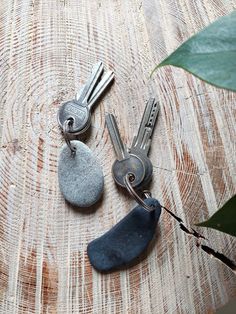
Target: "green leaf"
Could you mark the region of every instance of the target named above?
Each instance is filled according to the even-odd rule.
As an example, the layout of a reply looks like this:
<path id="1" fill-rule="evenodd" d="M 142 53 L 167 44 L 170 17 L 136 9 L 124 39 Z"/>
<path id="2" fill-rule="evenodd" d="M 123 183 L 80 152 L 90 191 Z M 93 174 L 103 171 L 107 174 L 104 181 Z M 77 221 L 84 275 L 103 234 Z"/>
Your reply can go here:
<path id="1" fill-rule="evenodd" d="M 234 195 L 231 199 L 226 202 L 224 206 L 217 211 L 210 219 L 204 222 L 196 224 L 198 225 L 196 226 L 200 226 L 212 228 L 227 233 L 231 235 L 236 236 L 236 195 Z"/>
<path id="2" fill-rule="evenodd" d="M 167 65 L 171 65 L 183 68 L 201 79 L 215 86 L 231 90 L 236 91 L 236 11 L 233 11 L 232 13 L 219 19 L 192 37 L 184 43 L 175 51 L 155 68 L 152 73 L 159 67 Z"/>

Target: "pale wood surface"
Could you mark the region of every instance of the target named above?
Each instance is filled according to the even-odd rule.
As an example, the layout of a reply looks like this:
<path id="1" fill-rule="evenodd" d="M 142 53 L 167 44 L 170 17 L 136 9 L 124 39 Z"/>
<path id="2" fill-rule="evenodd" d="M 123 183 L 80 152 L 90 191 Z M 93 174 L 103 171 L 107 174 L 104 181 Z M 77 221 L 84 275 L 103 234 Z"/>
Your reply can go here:
<path id="1" fill-rule="evenodd" d="M 161 112 L 154 136 L 150 155 L 154 165 L 153 193 L 161 202 L 187 221 L 188 225 L 206 218 L 236 192 L 235 129 L 235 94 L 209 86 L 180 69 L 167 67 L 161 69 L 149 80 L 149 75 L 154 66 L 194 33 L 218 17 L 226 14 L 236 7 L 235 1 L 217 0 L 124 0 L 96 0 L 2 1 L 0 6 L 1 102 L 0 110 L 1 132 L 0 169 L 0 313 L 7 313 L 210 313 L 236 295 L 236 278 L 228 268 L 196 248 L 195 240 L 185 235 L 171 218 L 163 212 L 156 240 L 145 261 L 127 270 L 106 275 L 99 274 L 91 268 L 86 253 L 87 243 L 107 230 L 122 218 L 136 203 L 115 186 L 110 171 L 114 156 L 104 119 L 105 112 L 112 112 L 117 116 L 123 139 L 130 143 L 137 128 L 146 100 L 151 95 L 156 95 L 161 103 Z M 57 170 L 58 155 L 63 141 L 56 122 L 56 113 L 61 102 L 72 98 L 87 77 L 91 67 L 98 59 L 115 71 L 116 82 L 96 108 L 93 115 L 91 133 L 87 143 L 102 163 L 105 177 L 105 193 L 95 212 L 89 214 L 78 212 L 66 204 L 58 189 Z M 236 259 L 234 239 L 219 232 L 203 230 L 213 248 L 223 252 L 231 258 Z"/>

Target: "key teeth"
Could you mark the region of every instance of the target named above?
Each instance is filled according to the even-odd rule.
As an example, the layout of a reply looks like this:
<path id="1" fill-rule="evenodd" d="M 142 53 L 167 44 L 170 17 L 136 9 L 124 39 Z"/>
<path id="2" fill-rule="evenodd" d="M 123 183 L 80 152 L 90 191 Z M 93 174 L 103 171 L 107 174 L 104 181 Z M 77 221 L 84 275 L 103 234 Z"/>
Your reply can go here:
<path id="1" fill-rule="evenodd" d="M 155 101 L 155 97 L 150 97 L 147 102 L 154 102 Z"/>
<path id="2" fill-rule="evenodd" d="M 151 99 L 150 97 L 146 103 L 147 104 L 150 102 L 152 102 L 152 107 L 158 108 L 156 109 L 159 110 L 160 109 L 160 105 L 159 102 L 160 104 L 159 99 L 158 101 L 155 97 L 151 97 Z"/>
<path id="3" fill-rule="evenodd" d="M 152 135 L 156 122 L 158 113 L 160 108 L 159 104 L 159 100 L 158 102 L 155 97 L 151 97 L 147 102 L 144 111 L 140 124 L 137 135 L 134 138 L 131 147 L 142 150 L 143 151 L 147 154 L 150 148 Z"/>
<path id="4" fill-rule="evenodd" d="M 155 105 L 157 111 L 159 112 L 160 108 L 160 104 L 159 100 L 156 100 L 155 103 L 156 107 Z"/>
<path id="5" fill-rule="evenodd" d="M 156 122 L 157 117 L 159 112 L 160 106 L 159 107 L 159 102 L 154 99 L 156 98 L 153 98 L 153 101 L 149 116 L 146 126 L 152 128 L 154 128 L 154 126 Z"/>

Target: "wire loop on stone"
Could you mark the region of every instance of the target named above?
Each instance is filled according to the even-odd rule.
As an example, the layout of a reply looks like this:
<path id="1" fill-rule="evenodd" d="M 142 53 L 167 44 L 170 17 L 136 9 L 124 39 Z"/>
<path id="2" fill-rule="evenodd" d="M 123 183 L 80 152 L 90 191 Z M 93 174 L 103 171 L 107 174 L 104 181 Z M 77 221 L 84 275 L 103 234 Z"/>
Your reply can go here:
<path id="1" fill-rule="evenodd" d="M 71 154 L 73 157 L 76 153 L 76 148 L 71 145 L 71 142 L 69 137 L 69 133 L 72 131 L 73 125 L 74 120 L 71 118 L 70 118 L 66 120 L 65 121 L 63 125 L 63 134 L 65 141 L 71 152 Z"/>

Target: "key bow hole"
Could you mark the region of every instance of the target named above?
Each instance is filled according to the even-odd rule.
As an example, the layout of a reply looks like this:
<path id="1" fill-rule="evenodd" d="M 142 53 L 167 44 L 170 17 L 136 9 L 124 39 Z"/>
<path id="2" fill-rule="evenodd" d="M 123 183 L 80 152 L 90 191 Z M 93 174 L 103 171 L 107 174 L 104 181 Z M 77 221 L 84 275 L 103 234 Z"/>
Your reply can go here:
<path id="1" fill-rule="evenodd" d="M 135 175 L 132 173 L 128 173 L 128 178 L 131 183 L 135 181 Z"/>

